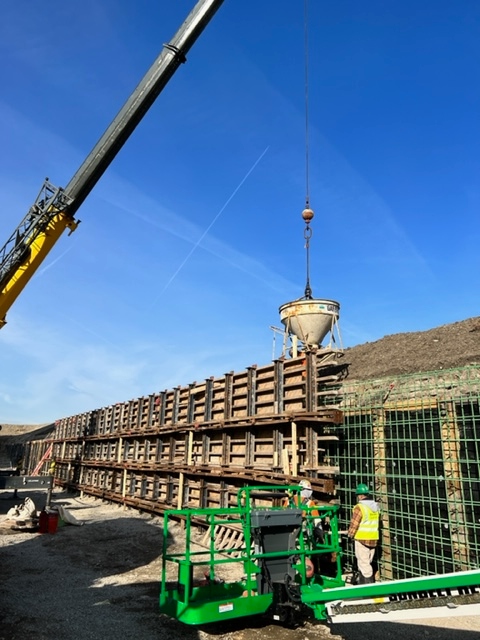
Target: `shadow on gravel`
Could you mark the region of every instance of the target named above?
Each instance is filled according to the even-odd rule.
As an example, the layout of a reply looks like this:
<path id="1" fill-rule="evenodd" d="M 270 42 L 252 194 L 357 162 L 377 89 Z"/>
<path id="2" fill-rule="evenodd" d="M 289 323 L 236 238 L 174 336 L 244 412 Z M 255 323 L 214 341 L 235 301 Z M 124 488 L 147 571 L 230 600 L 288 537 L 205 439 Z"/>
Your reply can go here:
<path id="1" fill-rule="evenodd" d="M 109 516 L 102 520 L 101 509 L 94 504 L 85 505 L 61 494 L 55 494 L 53 503 L 64 504 L 75 517 L 86 522 L 83 526 L 61 526 L 55 534 L 46 534 L 2 531 L 0 535 L 0 640 L 53 640 L 89 639 L 114 640 L 131 637 L 137 640 L 197 640 L 199 636 L 197 629 L 190 629 L 160 615 L 158 603 L 160 581 L 163 532 L 158 520 L 132 511 L 132 517 L 122 511 L 122 517 L 116 517 L 114 506 Z M 46 496 L 40 492 L 22 492 L 17 499 L 0 494 L 0 510 L 4 515 L 12 505 L 21 503 L 28 495 L 41 510 Z"/>

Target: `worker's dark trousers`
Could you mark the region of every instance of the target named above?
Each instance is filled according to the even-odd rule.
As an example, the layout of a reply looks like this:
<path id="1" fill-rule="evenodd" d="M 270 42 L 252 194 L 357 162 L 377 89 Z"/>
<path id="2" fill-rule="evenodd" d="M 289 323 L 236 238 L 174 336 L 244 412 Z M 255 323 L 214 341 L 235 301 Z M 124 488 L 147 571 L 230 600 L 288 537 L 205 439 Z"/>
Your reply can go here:
<path id="1" fill-rule="evenodd" d="M 374 575 L 371 576 L 367 578 L 360 572 L 358 572 L 358 576 L 357 583 L 355 583 L 359 585 L 366 584 L 370 584 L 375 582 L 375 578 Z"/>

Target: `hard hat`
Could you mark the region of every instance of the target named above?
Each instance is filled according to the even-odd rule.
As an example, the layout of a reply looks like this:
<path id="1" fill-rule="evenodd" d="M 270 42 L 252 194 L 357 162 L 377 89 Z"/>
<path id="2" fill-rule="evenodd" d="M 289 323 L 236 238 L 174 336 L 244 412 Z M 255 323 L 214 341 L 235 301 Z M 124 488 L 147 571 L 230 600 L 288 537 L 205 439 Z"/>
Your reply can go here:
<path id="1" fill-rule="evenodd" d="M 356 491 L 356 495 L 367 495 L 371 493 L 370 489 L 367 484 L 361 483 L 357 486 Z"/>
<path id="2" fill-rule="evenodd" d="M 299 486 L 304 487 L 302 488 L 310 489 L 312 488 L 311 483 L 310 481 L 306 479 L 302 479 L 299 483 Z"/>

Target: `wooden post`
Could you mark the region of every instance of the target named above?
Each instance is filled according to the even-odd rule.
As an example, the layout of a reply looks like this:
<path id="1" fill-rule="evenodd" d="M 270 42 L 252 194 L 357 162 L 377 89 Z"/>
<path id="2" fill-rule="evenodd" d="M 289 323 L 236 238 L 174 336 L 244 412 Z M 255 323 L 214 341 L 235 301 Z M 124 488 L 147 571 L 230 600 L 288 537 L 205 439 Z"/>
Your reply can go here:
<path id="1" fill-rule="evenodd" d="M 193 464 L 193 431 L 188 432 L 187 453 L 187 465 L 190 466 Z"/>
<path id="2" fill-rule="evenodd" d="M 388 489 L 386 471 L 387 473 L 386 464 L 387 459 L 385 441 L 385 412 L 383 408 L 372 411 L 372 430 L 375 495 L 377 499 L 381 502 L 381 534 L 382 560 L 385 568 L 381 578 L 393 579 L 392 562 L 391 539 L 391 534 L 387 498 L 388 500 Z"/>
<path id="3" fill-rule="evenodd" d="M 284 475 L 290 475 L 289 452 L 288 447 L 285 447 L 282 451 L 282 461 L 283 471 Z"/>
<path id="4" fill-rule="evenodd" d="M 127 470 L 126 467 L 123 471 L 122 486 L 122 494 L 123 506 L 125 510 L 125 501 L 126 494 L 127 474 Z"/>
<path id="5" fill-rule="evenodd" d="M 293 476 L 298 476 L 298 453 L 297 448 L 298 450 L 297 435 L 297 426 L 296 422 L 292 421 L 291 423 L 292 445 L 292 453 L 291 472 Z"/>
<path id="6" fill-rule="evenodd" d="M 183 503 L 184 478 L 184 473 L 180 471 L 179 476 L 178 494 L 177 499 L 177 509 L 182 509 Z"/>
<path id="7" fill-rule="evenodd" d="M 460 455 L 460 436 L 456 418 L 454 402 L 439 402 L 439 414 L 441 422 L 441 438 L 445 475 L 446 493 L 453 557 L 456 572 L 470 569 L 468 538 L 465 509 L 462 490 Z"/>

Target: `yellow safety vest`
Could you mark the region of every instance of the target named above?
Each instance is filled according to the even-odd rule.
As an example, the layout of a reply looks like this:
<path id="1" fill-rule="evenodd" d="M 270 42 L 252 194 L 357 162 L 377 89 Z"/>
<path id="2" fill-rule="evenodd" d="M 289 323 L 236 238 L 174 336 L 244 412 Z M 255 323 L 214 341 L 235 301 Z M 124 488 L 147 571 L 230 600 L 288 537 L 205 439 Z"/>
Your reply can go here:
<path id="1" fill-rule="evenodd" d="M 374 511 L 360 502 L 356 506 L 360 507 L 362 514 L 362 520 L 356 533 L 353 539 L 364 540 L 379 540 L 379 511 Z"/>

